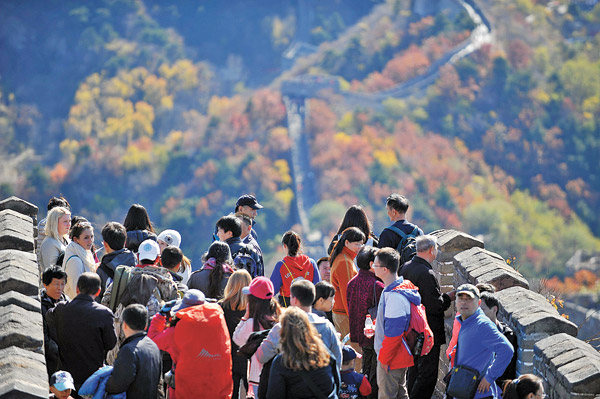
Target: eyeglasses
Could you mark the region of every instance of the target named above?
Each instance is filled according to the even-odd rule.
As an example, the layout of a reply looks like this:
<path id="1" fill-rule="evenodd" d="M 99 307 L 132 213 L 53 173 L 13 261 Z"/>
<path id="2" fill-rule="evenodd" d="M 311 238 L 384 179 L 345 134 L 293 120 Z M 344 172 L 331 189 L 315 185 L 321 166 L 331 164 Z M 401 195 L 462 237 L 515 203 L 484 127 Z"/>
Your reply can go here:
<path id="1" fill-rule="evenodd" d="M 372 266 L 374 268 L 382 268 L 385 267 L 380 264 L 378 263 L 373 263 Z"/>

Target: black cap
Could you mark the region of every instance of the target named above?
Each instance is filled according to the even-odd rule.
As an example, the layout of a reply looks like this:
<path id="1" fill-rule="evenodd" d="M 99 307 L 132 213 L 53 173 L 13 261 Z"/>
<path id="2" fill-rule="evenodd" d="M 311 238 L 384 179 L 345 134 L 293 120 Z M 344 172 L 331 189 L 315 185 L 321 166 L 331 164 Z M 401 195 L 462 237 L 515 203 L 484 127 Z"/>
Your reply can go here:
<path id="1" fill-rule="evenodd" d="M 260 204 L 259 204 L 255 197 L 252 195 L 245 194 L 238 198 L 236 205 L 236 209 L 240 206 L 248 206 L 255 210 L 261 209 L 264 207 Z"/>

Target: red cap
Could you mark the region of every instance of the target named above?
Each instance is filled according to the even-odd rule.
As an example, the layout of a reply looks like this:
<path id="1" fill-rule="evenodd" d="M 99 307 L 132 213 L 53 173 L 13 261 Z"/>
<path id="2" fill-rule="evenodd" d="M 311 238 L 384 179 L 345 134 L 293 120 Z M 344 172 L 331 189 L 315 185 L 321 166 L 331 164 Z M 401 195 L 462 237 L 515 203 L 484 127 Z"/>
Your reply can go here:
<path id="1" fill-rule="evenodd" d="M 242 293 L 247 294 L 251 294 L 256 297 L 260 299 L 271 299 L 274 295 L 274 288 L 273 284 L 269 278 L 260 276 L 253 279 L 250 285 L 242 289 Z"/>

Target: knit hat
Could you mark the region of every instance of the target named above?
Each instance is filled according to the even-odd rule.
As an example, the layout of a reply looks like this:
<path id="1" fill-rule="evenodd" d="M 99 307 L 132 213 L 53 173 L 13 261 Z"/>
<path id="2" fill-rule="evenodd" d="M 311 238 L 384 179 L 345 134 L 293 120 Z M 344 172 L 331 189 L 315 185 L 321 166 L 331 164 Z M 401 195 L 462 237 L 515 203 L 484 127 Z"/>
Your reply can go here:
<path id="1" fill-rule="evenodd" d="M 261 276 L 254 278 L 249 286 L 242 289 L 242 293 L 247 295 L 250 294 L 260 299 L 271 299 L 274 295 L 274 288 L 273 284 L 269 278 Z"/>
<path id="2" fill-rule="evenodd" d="M 179 248 L 181 243 L 181 237 L 180 233 L 175 230 L 169 229 L 163 231 L 158 235 L 157 240 L 160 241 L 164 241 L 169 246 L 174 246 Z"/>
<path id="3" fill-rule="evenodd" d="M 151 239 L 147 239 L 141 243 L 138 249 L 139 258 L 140 262 L 143 260 L 149 260 L 154 261 L 160 254 L 160 248 L 157 242 Z"/>

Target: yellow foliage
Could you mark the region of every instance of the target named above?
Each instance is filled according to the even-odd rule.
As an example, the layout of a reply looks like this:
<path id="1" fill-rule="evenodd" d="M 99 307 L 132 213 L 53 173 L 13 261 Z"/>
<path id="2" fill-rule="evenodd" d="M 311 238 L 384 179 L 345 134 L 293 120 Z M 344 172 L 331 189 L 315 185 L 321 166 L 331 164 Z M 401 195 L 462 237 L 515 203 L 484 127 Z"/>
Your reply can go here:
<path id="1" fill-rule="evenodd" d="M 286 189 L 277 191 L 274 195 L 277 202 L 282 204 L 286 208 L 290 206 L 291 202 L 294 198 L 294 194 L 292 190 L 289 188 Z"/>
<path id="2" fill-rule="evenodd" d="M 280 181 L 282 183 L 286 185 L 291 183 L 292 179 L 290 175 L 290 169 L 287 161 L 283 159 L 279 159 L 274 162 L 274 166 L 277 170 Z"/>
<path id="3" fill-rule="evenodd" d="M 532 92 L 532 98 L 536 100 L 540 103 L 545 105 L 549 103 L 551 101 L 551 97 L 541 88 L 536 90 Z"/>
<path id="4" fill-rule="evenodd" d="M 176 62 L 170 67 L 166 64 L 161 65 L 159 72 L 168 82 L 169 89 L 176 91 L 184 90 L 188 90 L 198 86 L 199 82 L 198 75 L 198 67 L 189 60 L 185 59 L 181 59 Z"/>
<path id="5" fill-rule="evenodd" d="M 144 81 L 142 85 L 142 89 L 144 92 L 144 100 L 155 106 L 160 104 L 162 106 L 163 97 L 167 96 L 167 83 L 164 78 L 160 78 L 154 75 L 149 75 Z"/>
<path id="6" fill-rule="evenodd" d="M 165 109 L 170 110 L 172 109 L 174 105 L 173 96 L 171 95 L 169 96 L 165 96 L 161 98 L 160 102 L 160 106 Z"/>
<path id="7" fill-rule="evenodd" d="M 374 156 L 375 158 L 382 166 L 387 167 L 392 167 L 398 164 L 398 160 L 394 151 L 392 150 L 375 150 L 374 152 Z"/>
<path id="8" fill-rule="evenodd" d="M 213 96 L 210 101 L 208 107 L 208 114 L 215 116 L 222 116 L 229 110 L 233 103 L 232 98 L 224 97 Z"/>
<path id="9" fill-rule="evenodd" d="M 341 77 L 338 77 L 338 79 L 341 91 L 349 91 L 351 87 L 350 83 L 348 81 Z"/>
<path id="10" fill-rule="evenodd" d="M 151 163 L 153 159 L 151 151 L 146 151 L 142 150 L 135 145 L 129 145 L 125 154 L 121 159 L 122 165 L 124 168 L 129 170 L 134 169 L 138 169 Z"/>
<path id="11" fill-rule="evenodd" d="M 348 144 L 351 142 L 352 138 L 348 135 L 342 132 L 339 132 L 335 134 L 334 139 L 337 143 L 338 144 Z"/>
<path id="12" fill-rule="evenodd" d="M 149 104 L 145 102 L 140 101 L 135 104 L 135 108 L 136 112 L 133 116 L 134 118 L 134 129 L 136 133 L 140 136 L 152 136 L 154 132 L 152 123 L 153 123 L 155 116 L 153 107 Z"/>
<path id="13" fill-rule="evenodd" d="M 583 111 L 589 113 L 600 113 L 600 97 L 596 96 L 592 96 L 584 100 L 582 106 Z"/>
<path id="14" fill-rule="evenodd" d="M 60 143 L 59 147 L 62 153 L 65 154 L 72 154 L 76 153 L 79 149 L 80 146 L 78 141 L 70 139 L 65 139 Z"/>
<path id="15" fill-rule="evenodd" d="M 118 78 L 120 77 L 116 77 L 109 80 L 105 88 L 105 94 L 117 97 L 129 98 L 135 93 L 134 88 L 124 81 Z"/>
<path id="16" fill-rule="evenodd" d="M 354 125 L 354 120 L 353 113 L 351 112 L 346 112 L 340 119 L 338 123 L 338 128 L 343 131 L 346 132 L 352 132 Z"/>

